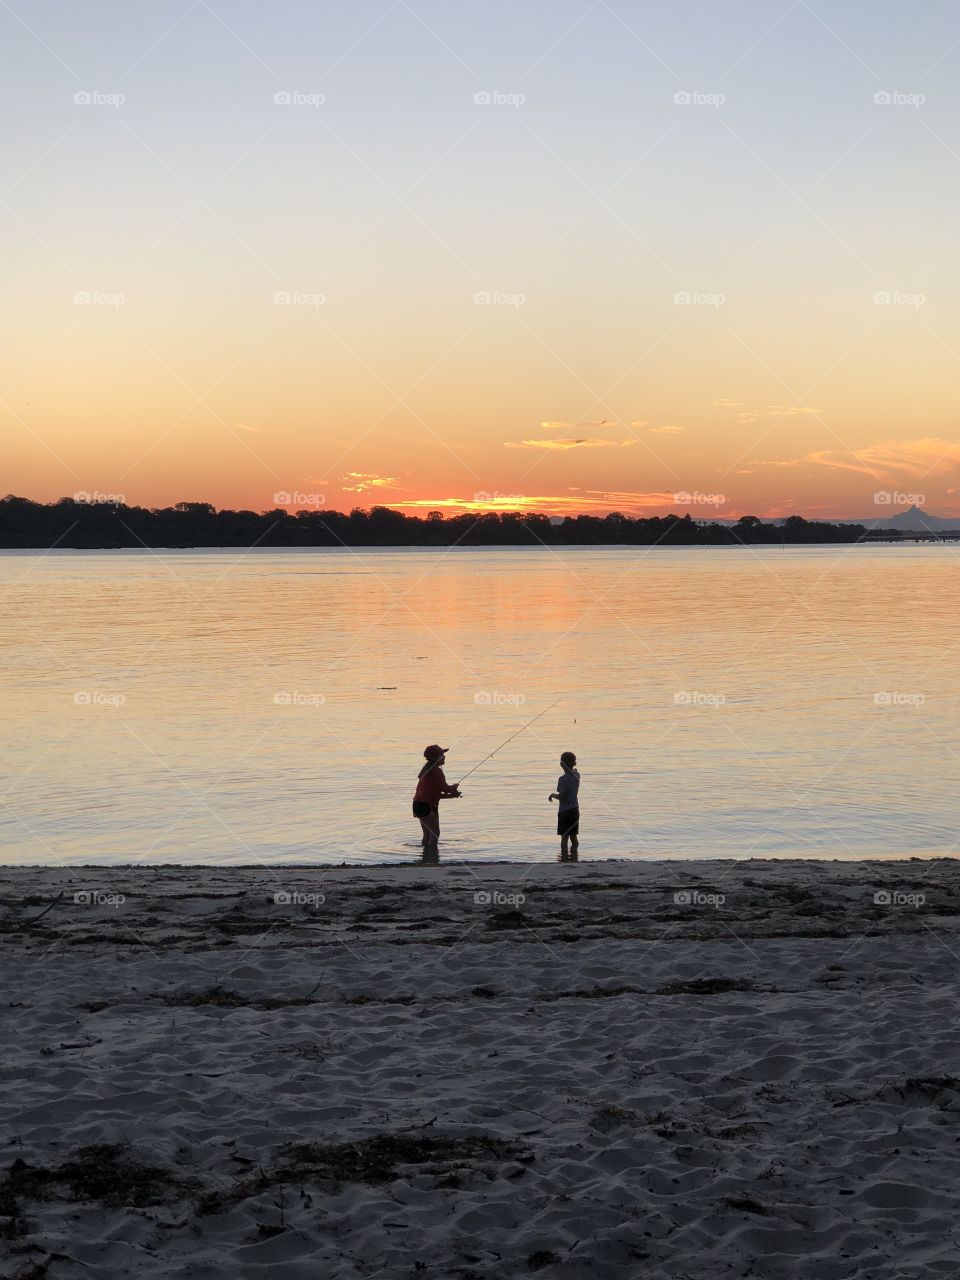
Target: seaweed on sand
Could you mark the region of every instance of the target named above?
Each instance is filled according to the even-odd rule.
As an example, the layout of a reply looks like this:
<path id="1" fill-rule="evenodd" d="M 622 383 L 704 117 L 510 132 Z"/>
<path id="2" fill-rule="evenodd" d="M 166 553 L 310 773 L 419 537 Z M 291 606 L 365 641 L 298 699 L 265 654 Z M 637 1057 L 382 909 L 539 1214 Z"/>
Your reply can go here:
<path id="1" fill-rule="evenodd" d="M 216 1213 L 228 1206 L 277 1186 L 321 1181 L 378 1184 L 394 1181 L 403 1176 L 403 1170 L 414 1168 L 421 1173 L 484 1172 L 492 1165 L 513 1161 L 525 1162 L 534 1159 L 528 1146 L 519 1142 L 488 1134 L 430 1135 L 407 1132 L 386 1132 L 353 1142 L 301 1142 L 284 1145 L 276 1163 L 227 1188 L 204 1195 L 199 1201 L 198 1211 L 205 1214 Z"/>

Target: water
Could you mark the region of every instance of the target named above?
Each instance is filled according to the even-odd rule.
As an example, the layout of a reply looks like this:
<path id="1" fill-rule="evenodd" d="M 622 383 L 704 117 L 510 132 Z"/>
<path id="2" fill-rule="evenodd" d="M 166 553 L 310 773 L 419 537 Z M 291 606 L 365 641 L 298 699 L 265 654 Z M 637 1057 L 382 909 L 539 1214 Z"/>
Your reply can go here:
<path id="1" fill-rule="evenodd" d="M 455 779 L 549 703 L 558 704 L 467 781 L 464 798 L 444 804 L 442 857 L 462 859 L 544 859 L 556 857 L 555 810 L 545 800 L 557 781 L 559 752 L 574 749 L 582 766 L 581 856 L 791 856 L 844 858 L 955 853 L 957 838 L 958 641 L 955 622 L 956 550 L 924 546 L 761 549 L 522 549 L 0 553 L 2 691 L 7 745 L 0 823 L 0 859 L 7 862 L 388 862 L 416 860 L 419 830 L 409 805 L 424 744 L 450 745 L 447 777 Z"/>

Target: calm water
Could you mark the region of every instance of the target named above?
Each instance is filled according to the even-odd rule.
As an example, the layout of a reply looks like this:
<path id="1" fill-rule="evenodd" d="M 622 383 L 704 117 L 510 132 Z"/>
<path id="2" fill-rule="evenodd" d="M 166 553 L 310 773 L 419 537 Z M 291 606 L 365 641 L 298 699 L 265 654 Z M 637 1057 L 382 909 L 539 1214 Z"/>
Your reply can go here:
<path id="1" fill-rule="evenodd" d="M 545 801 L 556 782 L 559 751 L 572 748 L 581 759 L 582 856 L 780 856 L 849 857 L 955 853 L 958 840 L 958 650 L 955 549 L 921 548 L 434 550 L 235 552 L 0 553 L 2 688 L 6 736 L 0 855 L 7 862 L 410 861 L 418 852 L 409 801 L 425 743 L 450 744 L 447 777 L 456 779 L 527 720 L 555 701 L 559 704 L 466 782 L 464 799 L 445 804 L 443 854 L 450 858 L 554 858 L 555 809 Z"/>

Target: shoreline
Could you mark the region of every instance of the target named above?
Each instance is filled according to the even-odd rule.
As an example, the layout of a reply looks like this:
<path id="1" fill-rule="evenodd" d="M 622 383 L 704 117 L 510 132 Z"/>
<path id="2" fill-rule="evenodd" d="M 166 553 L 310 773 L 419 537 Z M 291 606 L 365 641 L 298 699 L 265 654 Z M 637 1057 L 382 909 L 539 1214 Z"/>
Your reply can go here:
<path id="1" fill-rule="evenodd" d="M 335 871 L 372 871 L 409 870 L 440 871 L 453 868 L 532 868 L 545 869 L 556 865 L 581 868 L 613 866 L 625 867 L 648 866 L 703 867 L 765 865 L 871 866 L 909 863 L 960 862 L 960 853 L 907 853 L 886 855 L 830 857 L 815 854 L 805 855 L 722 857 L 710 858 L 661 855 L 586 855 L 574 862 L 561 862 L 557 854 L 537 859 L 497 858 L 440 858 L 439 863 L 425 863 L 417 856 L 396 855 L 393 861 L 345 862 L 168 862 L 147 864 L 136 862 L 0 862 L 0 878 L 5 871 L 140 871 L 146 874 L 156 871 L 207 871 L 233 870 L 241 872 L 288 870 L 324 872 Z"/>

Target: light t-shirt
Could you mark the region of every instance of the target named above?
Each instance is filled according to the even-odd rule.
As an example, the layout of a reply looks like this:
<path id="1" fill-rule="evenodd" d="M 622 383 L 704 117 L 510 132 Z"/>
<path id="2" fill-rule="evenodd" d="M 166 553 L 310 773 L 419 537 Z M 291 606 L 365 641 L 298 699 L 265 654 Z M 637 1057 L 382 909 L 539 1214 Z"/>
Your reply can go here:
<path id="1" fill-rule="evenodd" d="M 578 808 L 578 794 L 580 782 L 580 776 L 578 770 L 574 769 L 569 771 L 565 771 L 558 780 L 557 790 L 559 811 L 569 810 Z"/>

